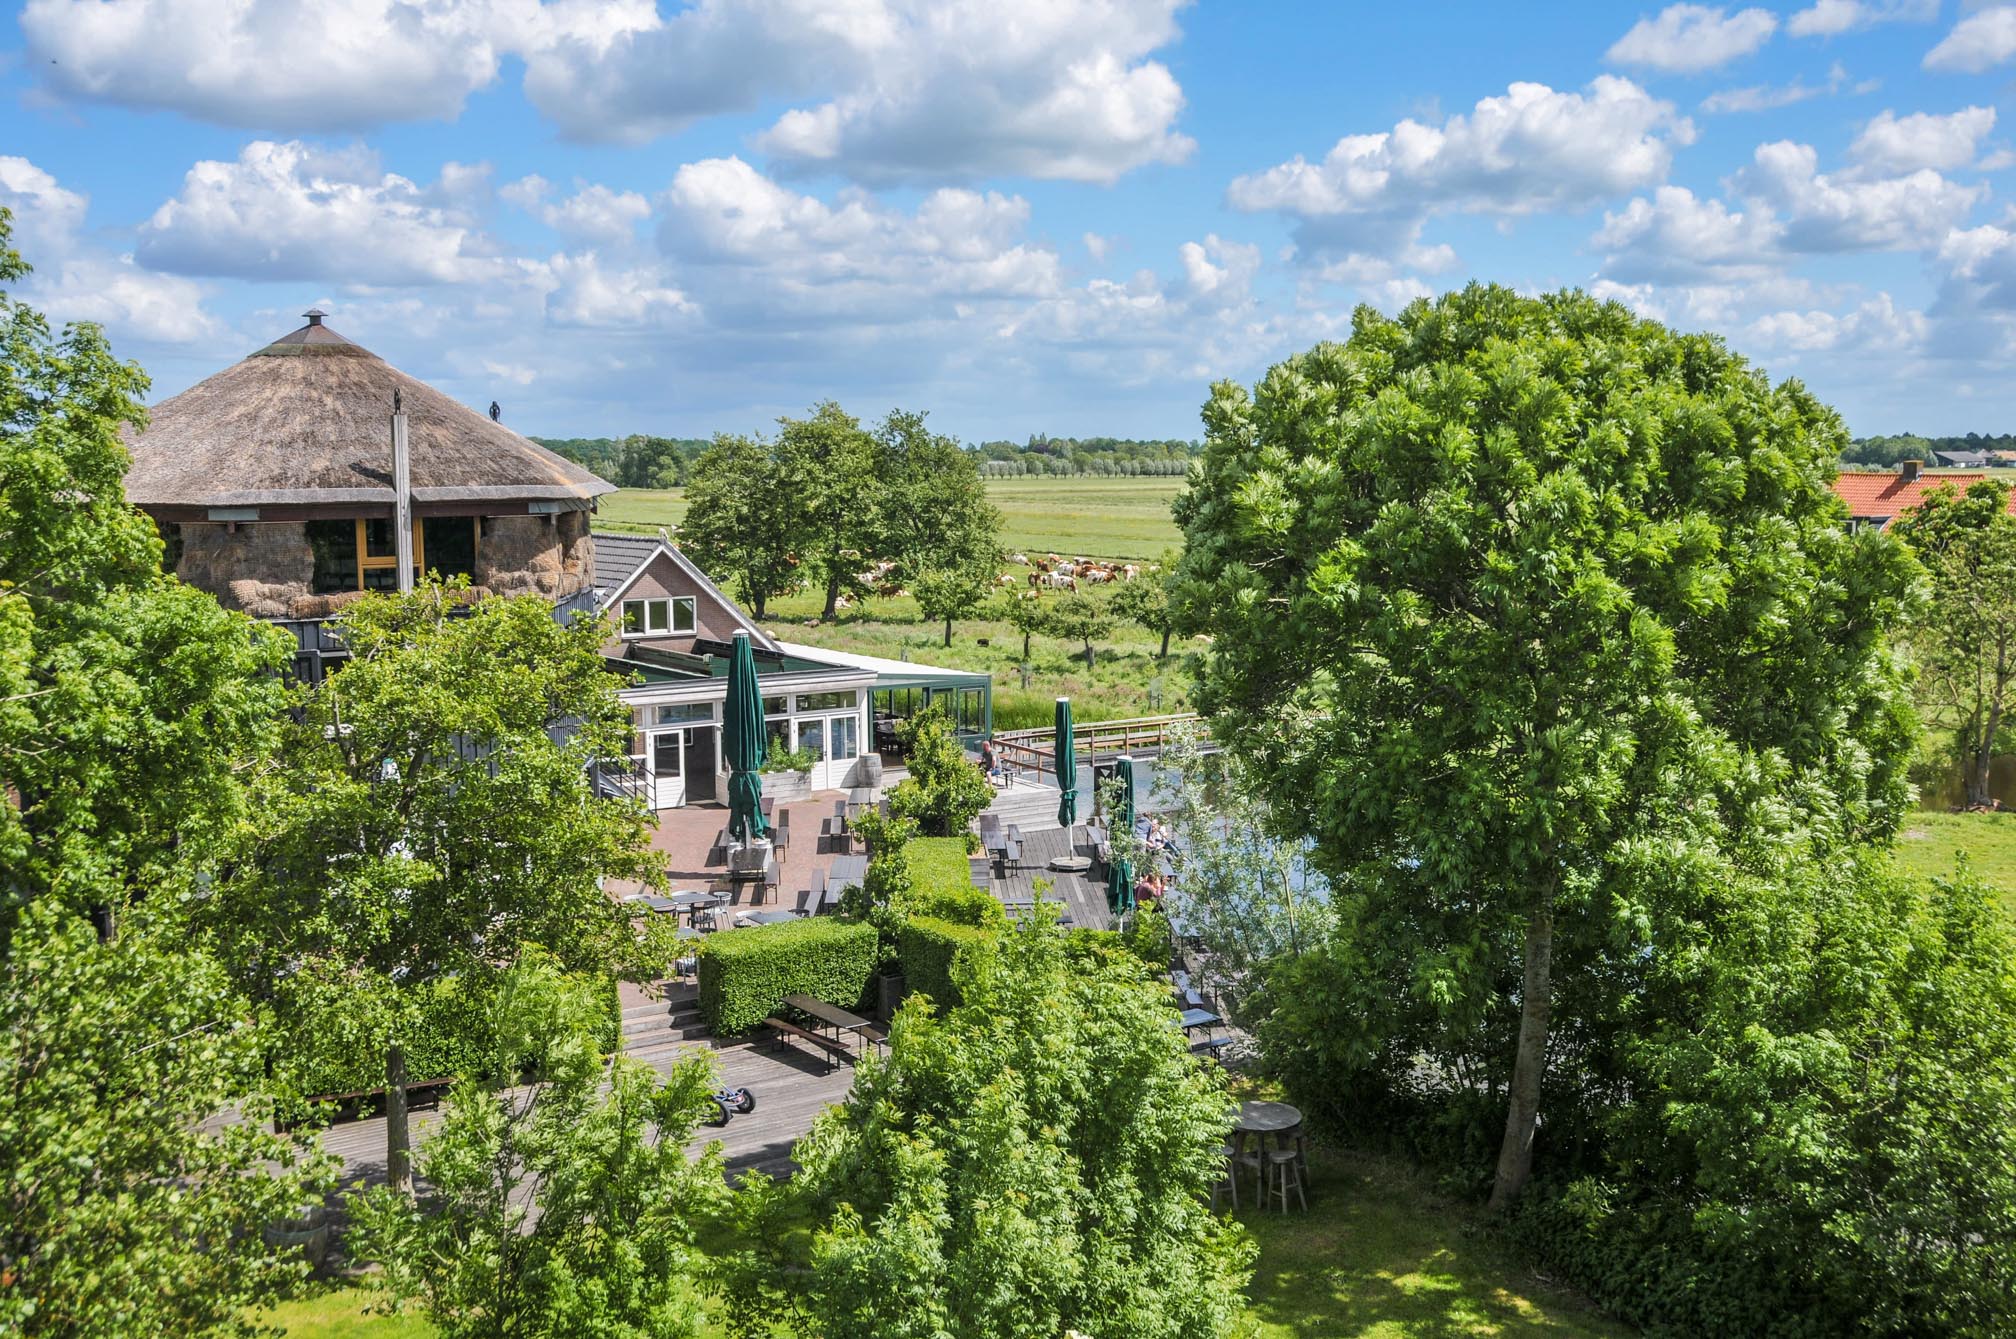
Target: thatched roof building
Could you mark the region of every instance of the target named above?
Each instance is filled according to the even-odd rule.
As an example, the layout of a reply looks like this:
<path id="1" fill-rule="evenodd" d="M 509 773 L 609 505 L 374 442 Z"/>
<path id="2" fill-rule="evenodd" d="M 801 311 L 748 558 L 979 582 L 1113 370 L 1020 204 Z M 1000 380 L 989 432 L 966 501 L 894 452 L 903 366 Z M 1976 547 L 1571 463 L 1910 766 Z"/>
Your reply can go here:
<path id="1" fill-rule="evenodd" d="M 594 554 L 588 523 L 597 497 L 615 486 L 399 370 L 327 327 L 320 311 L 310 311 L 306 325 L 154 408 L 146 429 L 126 435 L 133 463 L 125 481 L 128 498 L 160 524 L 178 575 L 257 617 L 287 621 L 324 619 L 363 590 L 398 586 L 391 422 L 396 405 L 407 416 L 413 529 L 409 542 L 415 572 L 467 577 L 477 593 L 538 593 L 557 602 L 593 602 Z"/>
<path id="2" fill-rule="evenodd" d="M 146 431 L 130 435 L 129 500 L 164 520 L 206 520 L 209 508 L 261 508 L 261 520 L 299 513 L 296 509 L 393 503 L 389 419 L 397 394 L 410 420 L 412 496 L 421 515 L 433 504 L 589 500 L 614 488 L 590 472 L 411 377 L 323 324 L 323 313 L 310 311 L 307 324 L 154 408 Z"/>

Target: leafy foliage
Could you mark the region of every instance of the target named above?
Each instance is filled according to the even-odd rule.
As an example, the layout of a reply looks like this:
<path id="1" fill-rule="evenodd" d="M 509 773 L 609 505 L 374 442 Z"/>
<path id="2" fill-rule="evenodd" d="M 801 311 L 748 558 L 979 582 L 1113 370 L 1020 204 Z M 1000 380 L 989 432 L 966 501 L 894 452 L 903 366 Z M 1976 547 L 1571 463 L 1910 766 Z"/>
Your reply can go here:
<path id="1" fill-rule="evenodd" d="M 941 1009 L 957 1005 L 961 997 L 955 982 L 954 962 L 986 949 L 995 941 L 997 931 L 922 915 L 912 915 L 903 921 L 896 935 L 905 988 L 910 992 L 926 995 Z"/>
<path id="2" fill-rule="evenodd" d="M 0 1332 L 33 1337 L 227 1332 L 236 1326 L 241 1308 L 271 1299 L 306 1272 L 300 1258 L 275 1255 L 259 1242 L 260 1228 L 318 1202 L 333 1180 L 333 1161 L 261 1127 L 260 1052 L 252 1025 L 218 968 L 202 957 L 161 947 L 164 936 L 140 919 L 115 943 L 101 943 L 82 918 L 52 901 L 32 905 L 16 921 L 0 983 L 0 1210 Z M 210 1119 L 233 1105 L 247 1118 L 213 1126 Z"/>
<path id="3" fill-rule="evenodd" d="M 998 563 L 998 554 L 983 553 L 953 566 L 929 568 L 918 573 L 911 583 L 911 591 L 924 618 L 944 622 L 944 645 L 950 646 L 953 620 L 970 615 L 988 601 Z"/>
<path id="4" fill-rule="evenodd" d="M 905 749 L 908 776 L 888 793 L 890 815 L 912 821 L 925 836 L 948 837 L 960 834 L 992 801 L 993 789 L 981 769 L 968 757 L 953 733 L 943 707 L 934 706 L 918 713 L 899 727 L 899 737 Z"/>
<path id="5" fill-rule="evenodd" d="M 1061 594 L 1045 602 L 1042 630 L 1061 639 L 1081 642 L 1088 672 L 1095 668 L 1096 656 L 1093 642 L 1112 631 L 1114 619 L 1107 606 L 1089 595 L 1074 591 Z"/>
<path id="6" fill-rule="evenodd" d="M 1151 1337 L 1224 1335 L 1234 1329 L 1252 1254 L 1237 1226 L 1212 1217 L 1205 1204 L 1231 1108 L 1213 1073 L 1188 1056 L 1163 989 L 1127 954 L 1069 954 L 1064 932 L 1033 917 L 998 941 L 997 953 L 962 957 L 953 979 L 964 1001 L 939 1019 L 920 1000 L 904 1006 L 893 1026 L 887 1063 L 863 1060 L 847 1103 L 825 1115 L 797 1149 L 803 1169 L 782 1193 L 787 1205 L 808 1205 L 818 1226 L 796 1319 L 801 1333 L 837 1339 L 872 1336 L 1119 1334 Z M 760 1271 L 742 1274 L 741 1311 L 761 1300 Z"/>
<path id="7" fill-rule="evenodd" d="M 722 1194 L 718 1151 L 695 1164 L 683 1152 L 711 1086 L 709 1066 L 701 1057 L 677 1063 L 662 1082 L 650 1067 L 618 1057 L 605 1077 L 596 1036 L 602 1007 L 594 994 L 546 963 L 530 959 L 504 975 L 489 1019 L 487 1074 L 509 1076 L 518 1058 L 530 1055 L 545 1080 L 530 1092 L 513 1091 L 508 1078 L 466 1079 L 454 1088 L 445 1119 L 424 1146 L 419 1162 L 435 1194 L 426 1209 L 383 1186 L 354 1200 L 358 1256 L 384 1264 L 380 1284 L 397 1302 L 418 1299 L 445 1339 L 505 1334 L 574 1339 L 684 1339 L 701 1331 L 700 1276 L 705 1261 L 694 1245 L 694 1220 Z"/>
<path id="8" fill-rule="evenodd" d="M 1669 894 L 1689 870 L 1788 848 L 1821 851 L 1890 834 L 1907 797 L 1903 773 L 1912 727 L 1900 668 L 1883 643 L 1914 593 L 1915 564 L 1889 536 L 1845 533 L 1830 481 L 1845 435 L 1837 417 L 1793 382 L 1774 386 L 1712 338 L 1679 335 L 1574 292 L 1536 299 L 1475 285 L 1390 319 L 1360 308 L 1349 344 L 1321 346 L 1272 370 L 1253 395 L 1221 383 L 1206 408 L 1207 458 L 1177 510 L 1189 541 L 1178 583 L 1183 623 L 1211 634 L 1198 699 L 1288 831 L 1306 835 L 1339 887 L 1339 933 L 1331 951 L 1297 975 L 1311 992 L 1296 1046 L 1293 1068 L 1389 1089 L 1431 1056 L 1450 1112 L 1468 1111 L 1466 1140 L 1502 1118 L 1494 1202 L 1509 1204 L 1528 1177 L 1544 1092 L 1553 1094 L 1546 1143 L 1568 1155 L 1616 1093 L 1606 1085 L 1647 1006 L 1648 967 L 1678 939 L 1716 941 L 1721 909 Z M 1357 1023 L 1327 1017 L 1318 981 L 1362 1011 Z"/>
<path id="9" fill-rule="evenodd" d="M 586 777 L 589 760 L 622 752 L 630 718 L 601 659 L 602 628 L 586 620 L 562 627 L 543 598 L 486 599 L 466 609 L 450 589 L 430 585 L 408 596 L 367 595 L 346 608 L 341 631 L 354 659 L 311 694 L 268 781 L 257 823 L 245 834 L 244 856 L 203 912 L 246 991 L 278 1005 L 300 1055 L 382 1049 L 395 1073 L 431 983 L 454 977 L 473 986 L 538 945 L 566 970 L 591 974 L 641 973 L 669 957 L 670 943 L 640 937 L 599 885 L 604 876 L 663 883 L 641 807 L 595 795 Z"/>
<path id="10" fill-rule="evenodd" d="M 796 589 L 803 579 L 795 547 L 805 482 L 788 476 L 770 449 L 753 438 L 723 435 L 691 464 L 686 518 L 679 528 L 678 543 L 686 555 L 724 584 L 731 584 L 759 618 L 766 617 L 768 601 Z"/>
<path id="11" fill-rule="evenodd" d="M 1904 516 L 1895 528 L 1928 568 L 1934 596 L 1913 624 L 1910 642 L 1920 674 L 1918 698 L 1931 724 L 1948 731 L 1961 764 L 1969 806 L 1987 806 L 1992 757 L 1998 750 L 2016 690 L 2016 519 L 2008 511 L 2009 483 L 1982 479 L 1958 495 L 1950 485 L 1931 489 L 1920 507 Z"/>
<path id="12" fill-rule="evenodd" d="M 697 962 L 700 1009 L 711 1030 L 730 1036 L 751 1030 L 781 1007 L 786 994 L 805 994 L 849 1008 L 859 1003 L 881 959 L 877 930 L 869 923 L 827 916 L 729 930 L 707 937 L 700 945 Z"/>
<path id="13" fill-rule="evenodd" d="M 100 329 L 84 324 L 54 334 L 40 313 L 0 293 L 0 871 L 0 1302 L 0 1333 L 56 1337 L 241 1331 L 242 1308 L 267 1302 L 302 1273 L 299 1259 L 274 1258 L 259 1241 L 260 1228 L 321 1198 L 332 1169 L 296 1142 L 264 1132 L 256 1020 L 189 932 L 183 908 L 198 897 L 217 833 L 244 811 L 247 765 L 270 744 L 286 694 L 277 677 L 288 643 L 161 573 L 161 545 L 151 522 L 124 502 L 122 428 L 142 422 L 143 373 L 115 358 Z M 13 285 L 28 269 L 9 244 L 11 215 L 0 208 L 0 285 Z M 247 1119 L 209 1123 L 232 1106 Z"/>
<path id="14" fill-rule="evenodd" d="M 1170 640 L 1175 628 L 1175 612 L 1169 597 L 1168 582 L 1174 571 L 1179 558 L 1174 553 L 1165 553 L 1155 570 L 1148 571 L 1117 587 L 1108 602 L 1108 610 L 1114 617 L 1134 623 L 1161 636 L 1160 658 L 1168 658 Z"/>

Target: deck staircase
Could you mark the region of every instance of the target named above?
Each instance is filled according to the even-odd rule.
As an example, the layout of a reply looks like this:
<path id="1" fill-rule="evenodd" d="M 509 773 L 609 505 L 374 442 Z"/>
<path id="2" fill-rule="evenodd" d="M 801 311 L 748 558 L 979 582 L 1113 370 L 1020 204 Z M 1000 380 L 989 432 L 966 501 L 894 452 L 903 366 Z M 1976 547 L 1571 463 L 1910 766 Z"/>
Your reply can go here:
<path id="1" fill-rule="evenodd" d="M 682 1051 L 695 1048 L 711 1035 L 700 1013 L 697 988 L 690 984 L 676 981 L 664 983 L 665 998 L 624 1008 L 622 1020 L 622 1054 L 649 1063 L 672 1060 Z"/>
<path id="2" fill-rule="evenodd" d="M 1004 828 L 1011 824 L 1018 826 L 1024 833 L 1057 828 L 1059 792 L 1055 787 L 1035 784 L 1019 779 L 1007 789 L 999 790 L 986 812 L 995 815 Z M 1089 810 L 1089 797 L 1081 794 L 1079 798 L 1081 814 Z"/>

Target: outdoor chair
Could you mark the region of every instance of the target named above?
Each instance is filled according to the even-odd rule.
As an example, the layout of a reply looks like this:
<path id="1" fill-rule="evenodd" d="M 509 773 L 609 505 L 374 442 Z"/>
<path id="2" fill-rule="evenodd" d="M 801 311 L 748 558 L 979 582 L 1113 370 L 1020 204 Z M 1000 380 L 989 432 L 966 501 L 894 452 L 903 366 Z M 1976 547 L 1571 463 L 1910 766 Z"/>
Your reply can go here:
<path id="1" fill-rule="evenodd" d="M 1221 1195 L 1228 1195 L 1234 1212 L 1239 1209 L 1238 1186 L 1238 1176 L 1246 1160 L 1241 1155 L 1238 1145 L 1229 1140 L 1221 1146 L 1221 1156 L 1224 1162 L 1224 1176 L 1211 1188 L 1211 1209 L 1217 1211 Z"/>
<path id="2" fill-rule="evenodd" d="M 1277 1201 L 1284 1215 L 1288 1210 L 1288 1197 L 1291 1189 L 1305 1212 L 1307 1207 L 1300 1152 L 1294 1149 L 1273 1150 L 1266 1154 L 1268 1186 L 1262 1208 Z"/>

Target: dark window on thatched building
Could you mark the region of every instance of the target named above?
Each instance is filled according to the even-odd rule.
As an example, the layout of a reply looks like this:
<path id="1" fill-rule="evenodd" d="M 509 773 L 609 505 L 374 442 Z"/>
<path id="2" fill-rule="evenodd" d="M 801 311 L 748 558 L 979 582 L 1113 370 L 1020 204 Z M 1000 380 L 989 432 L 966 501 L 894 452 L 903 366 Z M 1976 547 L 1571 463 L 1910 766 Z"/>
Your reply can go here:
<path id="1" fill-rule="evenodd" d="M 183 538 L 180 524 L 157 521 L 157 530 L 163 543 L 163 550 L 161 564 L 163 572 L 171 575 L 177 572 L 183 552 Z"/>
<path id="2" fill-rule="evenodd" d="M 353 519 L 308 521 L 305 528 L 313 554 L 312 590 L 316 594 L 326 594 L 358 589 L 357 540 L 358 525 Z"/>
<path id="3" fill-rule="evenodd" d="M 468 517 L 429 517 L 422 520 L 422 538 L 425 568 L 446 579 L 458 576 L 474 578 L 476 553 L 476 519 Z"/>

